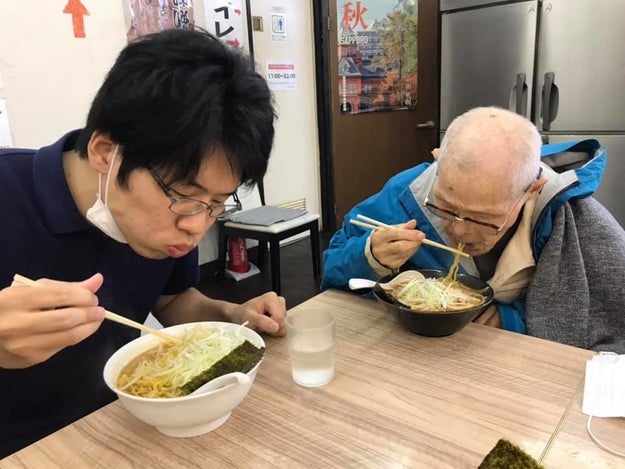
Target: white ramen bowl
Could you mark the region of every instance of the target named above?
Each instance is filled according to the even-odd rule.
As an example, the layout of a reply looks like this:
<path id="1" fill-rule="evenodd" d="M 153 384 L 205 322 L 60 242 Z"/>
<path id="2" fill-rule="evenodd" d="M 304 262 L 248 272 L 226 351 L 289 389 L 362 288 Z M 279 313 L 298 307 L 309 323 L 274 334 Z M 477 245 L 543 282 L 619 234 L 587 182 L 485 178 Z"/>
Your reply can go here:
<path id="1" fill-rule="evenodd" d="M 103 370 L 103 377 L 107 385 L 118 397 L 127 410 L 140 420 L 155 427 L 164 434 L 176 437 L 188 437 L 200 435 L 212 431 L 226 422 L 235 408 L 243 401 L 250 389 L 262 360 L 247 374 L 251 380 L 244 384 L 236 382 L 202 394 L 171 398 L 153 398 L 139 397 L 123 392 L 117 388 L 118 376 L 125 366 L 134 358 L 157 345 L 161 339 L 149 334 L 140 337 L 123 346 L 110 357 Z M 244 338 L 257 347 L 266 347 L 263 338 L 251 329 L 236 324 L 221 322 L 196 322 L 161 329 L 165 332 L 177 336 L 184 330 L 199 324 L 205 327 L 217 327 L 224 331 L 240 331 Z"/>

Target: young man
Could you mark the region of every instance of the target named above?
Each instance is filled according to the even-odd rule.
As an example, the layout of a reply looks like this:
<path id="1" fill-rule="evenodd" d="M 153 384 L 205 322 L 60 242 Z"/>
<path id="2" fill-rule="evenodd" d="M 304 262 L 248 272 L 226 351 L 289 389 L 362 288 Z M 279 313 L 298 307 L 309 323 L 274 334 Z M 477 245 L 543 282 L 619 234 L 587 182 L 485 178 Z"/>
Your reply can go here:
<path id="1" fill-rule="evenodd" d="M 202 320 L 249 321 L 249 327 L 272 334 L 283 334 L 285 300 L 271 292 L 240 305 L 208 298 L 192 287 L 199 281 L 197 245 L 219 215 L 238 207 L 224 204 L 240 185 L 260 181 L 266 170 L 274 136 L 272 96 L 263 78 L 254 72 L 250 61 L 209 34 L 193 31 L 172 30 L 138 39 L 123 49 L 94 100 L 84 129 L 68 133 L 57 142 L 36 151 L 13 149 L 0 152 L 0 198 L 4 201 L 0 213 L 0 371 L 0 458 L 114 400 L 101 378 L 104 363 L 115 350 L 139 334 L 135 330 L 103 319 L 104 308 L 142 323 L 150 311 L 165 325 Z M 15 273 L 40 280 L 41 288 L 10 286 Z"/>
<path id="2" fill-rule="evenodd" d="M 350 277 L 376 278 L 398 269 L 425 268 L 449 269 L 453 255 L 421 243 L 425 238 L 455 246 L 461 242 L 471 258 L 460 260 L 463 271 L 487 281 L 494 288 L 496 302 L 478 318 L 479 322 L 586 348 L 625 352 L 625 262 L 625 233 L 620 225 L 591 195 L 598 187 L 605 165 L 606 153 L 595 140 L 542 146 L 539 133 L 531 122 L 509 111 L 492 107 L 473 109 L 454 120 L 443 140 L 437 162 L 419 165 L 394 176 L 381 191 L 358 205 L 347 215 L 342 229 L 334 235 L 326 252 L 322 288 L 346 288 Z M 373 233 L 348 223 L 360 213 L 395 227 Z"/>

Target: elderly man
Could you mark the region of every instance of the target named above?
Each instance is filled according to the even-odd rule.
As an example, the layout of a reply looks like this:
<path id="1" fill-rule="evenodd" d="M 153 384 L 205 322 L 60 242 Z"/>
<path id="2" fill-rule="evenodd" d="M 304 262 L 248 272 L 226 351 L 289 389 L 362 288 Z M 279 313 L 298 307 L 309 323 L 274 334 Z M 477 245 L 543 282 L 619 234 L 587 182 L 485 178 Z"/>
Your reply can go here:
<path id="1" fill-rule="evenodd" d="M 421 243 L 426 238 L 453 246 L 462 243 L 471 257 L 461 260 L 461 270 L 487 281 L 495 291 L 496 302 L 478 318 L 478 322 L 581 347 L 625 352 L 625 234 L 612 215 L 591 196 L 599 185 L 607 156 L 595 140 L 542 146 L 539 133 L 530 121 L 505 109 L 486 107 L 471 110 L 454 120 L 443 140 L 436 162 L 422 164 L 394 176 L 379 193 L 359 204 L 347 214 L 343 228 L 334 235 L 326 252 L 322 288 L 345 288 L 350 277 L 375 278 L 399 269 L 424 268 L 448 269 L 452 261 L 451 254 Z M 348 223 L 360 213 L 394 226 L 390 229 L 371 232 Z"/>

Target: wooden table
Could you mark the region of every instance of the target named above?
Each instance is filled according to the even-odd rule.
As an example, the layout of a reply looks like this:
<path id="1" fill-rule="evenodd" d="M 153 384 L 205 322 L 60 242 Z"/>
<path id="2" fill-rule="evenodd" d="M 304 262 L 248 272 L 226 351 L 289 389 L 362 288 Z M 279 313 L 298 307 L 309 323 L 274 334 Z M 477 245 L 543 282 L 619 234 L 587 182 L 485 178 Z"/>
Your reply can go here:
<path id="1" fill-rule="evenodd" d="M 571 403 L 571 408 L 565 417 L 562 427 L 558 433 L 543 462 L 546 467 L 561 468 L 586 468 L 595 467 L 604 469 L 625 467 L 625 458 L 619 457 L 601 449 L 591 439 L 587 432 L 586 427 L 588 416 L 581 412 L 583 393 L 583 384 L 578 390 Z M 625 418 L 593 418 L 591 425 L 592 432 L 603 444 L 616 451 L 625 454 Z"/>
<path id="2" fill-rule="evenodd" d="M 1 468 L 129 468 L 161 467 L 166 468 L 211 467 L 270 468 L 361 468 L 372 467 L 475 468 L 500 438 L 511 440 L 538 460 L 568 408 L 562 429 L 546 454 L 546 467 L 616 467 L 624 461 L 598 448 L 585 433 L 585 416 L 581 414 L 579 386 L 583 379 L 585 364 L 593 352 L 473 324 L 449 338 L 424 338 L 405 331 L 376 301 L 337 291 L 325 292 L 294 309 L 328 309 L 336 315 L 338 347 L 335 379 L 323 388 L 303 388 L 292 382 L 285 338 L 267 338 L 267 354 L 249 395 L 222 427 L 202 436 L 183 439 L 167 437 L 131 416 L 117 401 L 1 461 Z M 610 443 L 623 450 L 625 419 L 614 419 L 606 423 L 613 436 Z"/>

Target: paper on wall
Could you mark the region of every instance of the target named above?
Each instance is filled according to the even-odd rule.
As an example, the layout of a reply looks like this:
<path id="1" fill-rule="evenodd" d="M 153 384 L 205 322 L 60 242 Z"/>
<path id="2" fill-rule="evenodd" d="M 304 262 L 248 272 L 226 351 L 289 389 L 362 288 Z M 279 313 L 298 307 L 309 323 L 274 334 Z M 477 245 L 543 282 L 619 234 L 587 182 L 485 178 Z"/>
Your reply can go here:
<path id="1" fill-rule="evenodd" d="M 297 76 L 295 64 L 291 62 L 267 62 L 266 77 L 270 89 L 274 91 L 278 91 L 295 90 L 297 87 Z"/>
<path id="2" fill-rule="evenodd" d="M 124 14 L 128 28 L 127 34 L 127 38 L 129 42 L 141 36 L 174 28 L 181 29 L 194 29 L 194 11 L 193 0 L 124 0 L 123 4 Z"/>
<path id="3" fill-rule="evenodd" d="M 271 18 L 272 42 L 286 42 L 287 37 L 286 24 L 286 15 L 282 13 L 277 13 L 272 11 Z"/>
<path id="4" fill-rule="evenodd" d="M 0 148 L 5 148 L 13 146 L 9 124 L 7 109 L 7 103 L 6 98 L 0 98 Z"/>
<path id="5" fill-rule="evenodd" d="M 244 24 L 245 16 L 241 0 L 204 0 L 204 4 L 206 29 L 228 45 L 237 48 L 243 48 L 247 53 L 249 48 L 246 36 L 246 29 Z"/>

